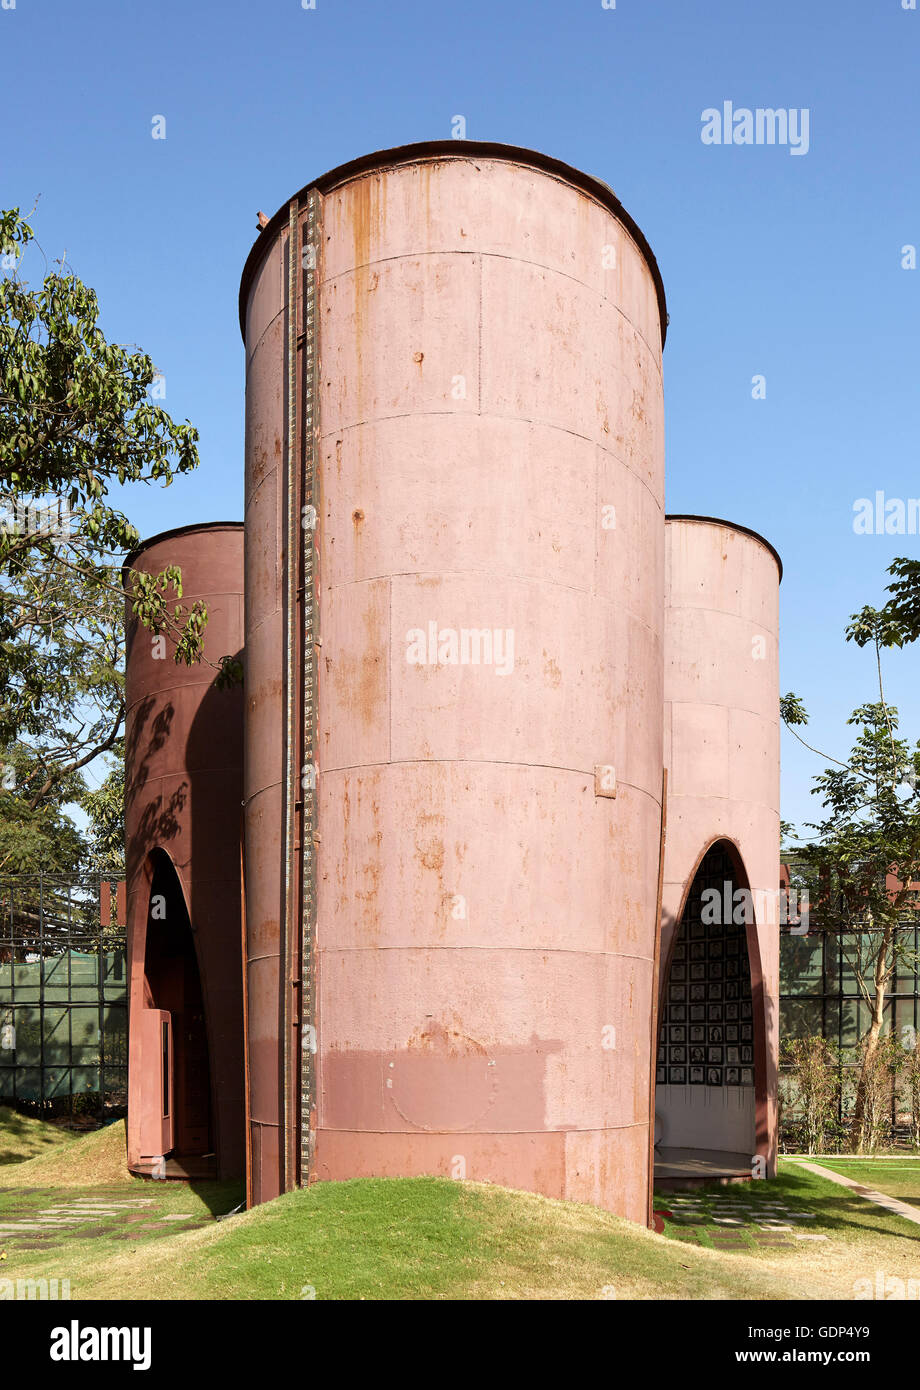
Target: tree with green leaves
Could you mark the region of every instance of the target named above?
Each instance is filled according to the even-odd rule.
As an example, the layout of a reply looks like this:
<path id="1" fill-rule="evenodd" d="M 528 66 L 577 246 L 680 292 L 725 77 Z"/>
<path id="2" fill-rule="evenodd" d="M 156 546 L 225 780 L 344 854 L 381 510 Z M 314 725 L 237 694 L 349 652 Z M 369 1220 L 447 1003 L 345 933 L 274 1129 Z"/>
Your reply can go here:
<path id="1" fill-rule="evenodd" d="M 825 1153 L 837 1119 L 839 1080 L 839 1063 L 836 1047 L 822 1037 L 783 1039 L 780 1048 L 780 1058 L 786 1074 L 780 1089 L 781 1106 L 789 1108 L 798 1118 L 791 1128 L 799 1131 L 801 1144 L 808 1154 Z"/>
<path id="2" fill-rule="evenodd" d="M 73 919 L 70 883 L 78 881 L 86 870 L 87 841 L 66 808 L 79 802 L 87 791 L 80 772 L 75 772 L 57 782 L 53 792 L 34 807 L 16 789 L 30 784 L 35 765 L 35 755 L 26 743 L 19 743 L 8 749 L 0 785 L 0 961 L 23 960 L 31 953 L 51 943 L 56 935 L 67 932 Z"/>
<path id="3" fill-rule="evenodd" d="M 108 767 L 107 776 L 96 790 L 84 789 L 79 798 L 79 805 L 87 816 L 89 824 L 85 862 L 90 871 L 105 873 L 123 873 L 125 865 L 125 837 L 124 814 L 125 774 L 123 739 L 103 758 Z"/>
<path id="4" fill-rule="evenodd" d="M 85 786 L 79 773 L 72 773 L 57 783 L 54 796 L 47 796 L 34 808 L 18 792 L 18 785 L 28 785 L 31 779 L 35 758 L 26 744 L 17 744 L 7 751 L 7 762 L 4 766 L 5 777 L 0 779 L 0 876 L 50 874 L 79 875 L 88 849 L 84 836 L 64 808 L 80 801 L 85 794 Z"/>
<path id="5" fill-rule="evenodd" d="M 902 646 L 917 640 L 920 635 L 920 560 L 903 557 L 896 557 L 887 571 L 895 581 L 886 590 L 891 596 L 881 612 L 886 626 L 887 645 Z"/>
<path id="6" fill-rule="evenodd" d="M 0 213 L 0 254 L 5 275 L 0 281 L 0 750 L 1 780 L 23 776 L 15 749 L 28 745 L 26 778 L 6 787 L 32 813 L 46 803 L 58 804 L 60 792 L 88 763 L 119 748 L 125 713 L 123 686 L 125 594 L 121 570 L 123 555 L 139 544 L 139 533 L 111 498 L 116 484 L 166 485 L 198 466 L 197 432 L 188 421 L 178 424 L 150 395 L 157 373 L 151 358 L 137 349 L 108 342 L 100 329 L 98 297 L 62 261 L 47 266 L 40 286 L 32 287 L 20 275 L 24 254 L 39 251 L 29 220 L 15 209 Z M 207 613 L 202 603 L 183 608 L 181 572 L 173 566 L 154 576 L 131 571 L 128 593 L 134 615 L 147 629 L 172 641 L 176 663 L 200 660 Z"/>
<path id="7" fill-rule="evenodd" d="M 821 797 L 826 814 L 822 821 L 808 823 L 812 836 L 794 851 L 799 862 L 810 874 L 811 922 L 835 938 L 868 1011 L 869 1026 L 861 1041 L 851 1133 L 851 1148 L 860 1153 L 872 1140 L 872 1094 L 890 984 L 897 967 L 914 969 L 914 955 L 903 927 L 919 919 L 917 885 L 920 875 L 920 743 L 912 745 L 898 735 L 898 710 L 885 700 L 881 657 L 884 648 L 902 643 L 903 627 L 892 613 L 867 607 L 851 619 L 846 638 L 875 651 L 879 700 L 856 708 L 847 723 L 860 731 L 847 761 L 837 761 L 816 778 L 813 792 Z M 809 720 L 803 702 L 791 692 L 780 701 L 783 721 L 797 738 L 814 752 L 797 731 Z"/>

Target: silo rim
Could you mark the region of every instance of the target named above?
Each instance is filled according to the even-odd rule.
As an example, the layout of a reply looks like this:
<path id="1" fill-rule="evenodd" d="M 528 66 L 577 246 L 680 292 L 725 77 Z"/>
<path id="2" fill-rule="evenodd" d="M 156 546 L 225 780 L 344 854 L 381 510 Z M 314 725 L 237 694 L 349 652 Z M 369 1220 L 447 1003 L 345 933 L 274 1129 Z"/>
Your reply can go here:
<path id="1" fill-rule="evenodd" d="M 693 522 L 721 526 L 745 534 L 761 543 L 770 553 L 775 560 L 778 567 L 780 583 L 783 576 L 783 565 L 780 555 L 772 544 L 762 535 L 751 528 L 719 517 L 690 514 L 666 514 L 665 518 L 666 522 Z"/>
<path id="2" fill-rule="evenodd" d="M 486 141 L 461 141 L 449 139 L 409 144 L 368 154 L 338 166 L 305 185 L 282 205 L 258 235 L 247 257 L 242 273 L 239 296 L 239 317 L 241 334 L 245 343 L 245 308 L 251 284 L 262 256 L 263 250 L 287 223 L 289 206 L 294 197 L 303 201 L 311 188 L 324 194 L 360 175 L 390 165 L 461 157 L 502 160 L 527 164 L 561 178 L 593 196 L 611 211 L 624 226 L 640 249 L 654 280 L 658 302 L 662 349 L 665 343 L 668 321 L 664 284 L 657 261 L 644 234 L 607 183 L 551 156 L 522 147 Z"/>
<path id="3" fill-rule="evenodd" d="M 122 581 L 124 586 L 127 573 L 134 565 L 138 557 L 150 547 L 161 542 L 198 531 L 214 531 L 223 529 L 242 530 L 246 524 L 242 521 L 216 521 L 193 523 L 165 530 L 142 541 L 127 555 L 122 565 Z"/>

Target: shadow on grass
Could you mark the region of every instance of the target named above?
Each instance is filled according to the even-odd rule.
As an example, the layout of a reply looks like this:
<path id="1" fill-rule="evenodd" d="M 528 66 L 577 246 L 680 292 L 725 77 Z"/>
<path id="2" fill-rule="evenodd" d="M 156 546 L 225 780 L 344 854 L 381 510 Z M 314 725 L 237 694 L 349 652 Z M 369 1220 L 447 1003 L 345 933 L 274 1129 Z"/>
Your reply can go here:
<path id="1" fill-rule="evenodd" d="M 191 1179 L 169 1178 L 161 1180 L 151 1178 L 137 1177 L 138 1191 L 154 1196 L 158 1192 L 177 1190 L 188 1191 L 201 1201 L 211 1215 L 215 1217 L 228 1214 L 245 1200 L 245 1182 L 243 1178 L 225 1179 Z"/>
<path id="2" fill-rule="evenodd" d="M 785 1199 L 817 1214 L 820 1227 L 824 1232 L 855 1235 L 865 1234 L 920 1242 L 920 1229 L 894 1213 L 887 1214 L 865 1197 L 834 1186 L 829 1180 L 807 1172 L 795 1172 L 786 1168 L 778 1178 L 728 1187 L 717 1184 L 708 1184 L 693 1190 L 693 1196 L 708 1199 L 716 1198 L 727 1206 L 733 1202 L 751 1207 Z M 667 1210 L 672 1192 L 655 1193 L 654 1207 L 658 1210 Z"/>
<path id="3" fill-rule="evenodd" d="M 191 1180 L 186 1184 L 189 1190 L 205 1205 L 212 1216 L 221 1216 L 229 1213 L 245 1200 L 245 1179 L 240 1178 L 220 1180 Z"/>
<path id="4" fill-rule="evenodd" d="M 0 1166 L 26 1161 L 42 1152 L 43 1147 L 60 1144 L 61 1140 L 60 1132 L 56 1127 L 48 1128 L 43 1134 L 40 1124 L 5 1106 L 0 1106 L 0 1129 L 5 1140 L 20 1138 L 29 1146 L 25 1149 L 0 1149 Z"/>

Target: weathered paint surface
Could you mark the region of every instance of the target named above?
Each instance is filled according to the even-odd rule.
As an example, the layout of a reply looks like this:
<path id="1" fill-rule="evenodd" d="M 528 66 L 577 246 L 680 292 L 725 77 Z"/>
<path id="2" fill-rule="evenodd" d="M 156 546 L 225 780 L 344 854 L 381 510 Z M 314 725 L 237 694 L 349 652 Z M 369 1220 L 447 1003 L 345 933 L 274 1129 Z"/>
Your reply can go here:
<path id="1" fill-rule="evenodd" d="M 662 907 L 661 986 L 666 984 L 670 952 L 693 875 L 706 849 L 718 839 L 733 845 L 751 889 L 768 907 L 747 930 L 755 1012 L 756 1152 L 766 1158 L 772 1173 L 776 1150 L 776 1054 L 778 1043 L 778 933 L 776 921 L 779 863 L 779 702 L 778 649 L 779 569 L 775 555 L 762 540 L 727 523 L 703 519 L 669 519 L 666 526 L 665 722 L 664 754 L 669 773 L 667 842 Z M 687 1089 L 703 1097 L 704 1087 Z"/>
<path id="2" fill-rule="evenodd" d="M 536 167 L 459 155 L 374 169 L 325 192 L 320 317 L 321 628 L 318 925 L 318 1177 L 427 1172 L 468 1176 L 596 1203 L 645 1220 L 649 1042 L 662 755 L 663 425 L 658 298 L 649 266 L 621 222 L 599 200 Z M 247 324 L 247 900 L 253 1124 L 263 1145 L 277 1135 L 281 778 L 281 597 L 284 274 L 280 233 L 252 279 Z M 489 630 L 506 643 L 490 664 L 410 661 L 411 632 Z M 615 767 L 617 798 L 595 796 L 597 766 Z M 263 1152 L 258 1194 L 274 1195 Z"/>
<path id="3" fill-rule="evenodd" d="M 128 1164 L 138 1166 L 143 1152 L 142 1133 L 152 1099 L 145 1100 L 144 1073 L 159 1065 L 159 1056 L 143 1056 L 144 968 L 152 854 L 165 851 L 176 870 L 193 931 L 203 997 L 210 1060 L 212 1129 L 220 1174 L 230 1177 L 244 1172 L 244 1113 L 240 861 L 243 703 L 240 689 L 217 691 L 214 665 L 222 656 L 239 654 L 242 646 L 243 533 L 239 523 L 187 528 L 151 541 L 133 559 L 134 567 L 153 574 L 174 563 L 182 568 L 184 607 L 203 599 L 210 613 L 204 636 L 204 661 L 195 666 L 175 665 L 168 640 L 163 648 L 127 614 L 128 644 L 126 667 L 126 831 L 129 980 L 129 1075 Z"/>
<path id="4" fill-rule="evenodd" d="M 246 899 L 246 951 L 251 1173 L 251 1189 L 254 1202 L 273 1197 L 281 1190 L 279 1163 L 280 1081 L 279 1009 L 282 972 L 279 958 L 282 891 L 283 678 L 285 637 L 281 558 L 285 535 L 283 512 L 284 458 L 284 314 L 285 292 L 281 238 L 267 254 L 251 296 L 247 324 L 245 519 L 245 628 L 246 650 L 244 796 Z"/>

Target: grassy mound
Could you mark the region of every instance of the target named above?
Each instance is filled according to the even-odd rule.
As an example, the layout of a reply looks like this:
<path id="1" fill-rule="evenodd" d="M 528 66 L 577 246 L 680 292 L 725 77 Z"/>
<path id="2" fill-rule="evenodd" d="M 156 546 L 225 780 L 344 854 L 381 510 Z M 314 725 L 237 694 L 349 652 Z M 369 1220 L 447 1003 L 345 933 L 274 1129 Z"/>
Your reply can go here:
<path id="1" fill-rule="evenodd" d="M 5 1169 L 23 1183 L 23 1190 L 0 1194 L 10 1219 L 46 1208 L 48 1189 L 107 1183 L 112 1194 L 149 1199 L 143 1216 L 107 1217 L 92 1226 L 0 1241 L 4 1275 L 11 1278 L 57 1277 L 65 1269 L 74 1299 L 192 1300 L 559 1299 L 805 1300 L 826 1298 L 852 1301 L 858 1287 L 881 1271 L 904 1280 L 916 1278 L 917 1227 L 788 1160 L 776 1181 L 764 1186 L 763 1201 L 782 1198 L 813 1214 L 804 1243 L 727 1249 L 690 1242 L 690 1231 L 669 1221 L 663 1236 L 592 1207 L 481 1184 L 436 1178 L 380 1179 L 319 1183 L 217 1223 L 207 1216 L 229 1211 L 239 1198 L 233 1184 L 125 1181 L 123 1125 L 114 1125 L 61 1150 Z M 749 1194 L 721 1187 L 720 1204 Z M 170 1226 L 165 1217 L 198 1223 L 185 1229 Z"/>
<path id="2" fill-rule="evenodd" d="M 0 1187 L 26 1186 L 37 1187 L 87 1187 L 96 1184 L 127 1183 L 134 1181 L 126 1166 L 125 1123 L 120 1121 L 83 1136 L 74 1136 L 39 1121 L 25 1120 L 26 1125 L 37 1125 L 49 1134 L 45 1139 L 33 1141 L 42 1145 L 31 1150 L 32 1157 L 24 1153 L 19 1162 L 9 1162 L 0 1173 Z M 8 1149 L 11 1141 L 11 1131 L 5 1120 L 6 1112 L 0 1111 L 0 1151 Z M 23 1118 L 14 1114 L 13 1121 L 19 1121 Z"/>
<path id="3" fill-rule="evenodd" d="M 0 1166 L 16 1164 L 52 1150 L 58 1150 L 72 1142 L 74 1137 L 71 1133 L 45 1121 L 22 1115 L 4 1106 L 0 1106 Z M 4 1183 L 8 1176 L 5 1172 L 3 1176 Z"/>
<path id="4" fill-rule="evenodd" d="M 438 1178 L 413 1178 L 324 1183 L 286 1195 L 249 1212 L 139 1249 L 70 1261 L 73 1298 L 289 1300 L 458 1299 L 790 1299 L 814 1296 L 814 1280 L 801 1260 L 780 1268 L 761 1258 L 733 1257 L 671 1241 L 592 1207 L 550 1200 L 532 1194 Z"/>

